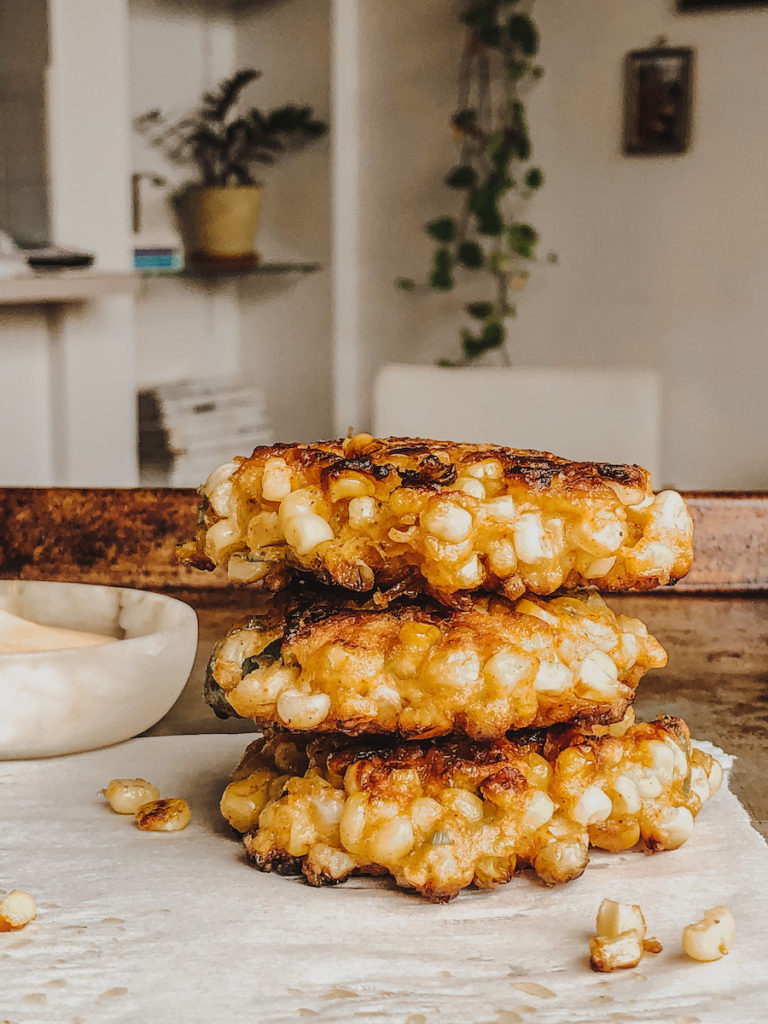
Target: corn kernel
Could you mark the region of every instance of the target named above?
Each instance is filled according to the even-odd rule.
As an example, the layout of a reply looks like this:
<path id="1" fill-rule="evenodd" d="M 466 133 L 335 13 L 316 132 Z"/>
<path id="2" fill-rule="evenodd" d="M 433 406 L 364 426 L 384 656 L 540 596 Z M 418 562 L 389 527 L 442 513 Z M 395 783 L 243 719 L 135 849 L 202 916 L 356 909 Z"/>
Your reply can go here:
<path id="1" fill-rule="evenodd" d="M 283 723 L 290 729 L 312 729 L 319 725 L 327 716 L 331 705 L 330 697 L 325 693 L 317 693 L 313 694 L 294 689 L 282 691 L 277 701 L 277 713 Z"/>
<path id="2" fill-rule="evenodd" d="M 142 778 L 124 779 L 112 779 L 102 792 L 108 801 L 113 811 L 119 814 L 135 814 L 139 807 L 151 801 L 159 799 L 159 789 Z"/>
<path id="3" fill-rule="evenodd" d="M 331 482 L 329 490 L 330 501 L 335 502 L 346 499 L 352 499 L 371 496 L 375 489 L 373 483 L 360 474 L 347 473 Z"/>
<path id="4" fill-rule="evenodd" d="M 284 459 L 275 457 L 266 459 L 262 480 L 262 496 L 266 501 L 280 502 L 291 493 L 291 473 Z"/>
<path id="5" fill-rule="evenodd" d="M 600 936 L 593 937 L 590 941 L 590 965 L 595 972 L 610 972 L 615 970 L 635 967 L 640 961 L 644 952 L 642 938 L 633 930 L 611 938 Z"/>
<path id="6" fill-rule="evenodd" d="M 37 905 L 35 899 L 28 892 L 21 890 L 11 890 L 0 902 L 0 932 L 14 931 L 23 928 L 37 917 Z"/>
<path id="7" fill-rule="evenodd" d="M 135 813 L 135 818 L 138 828 L 145 831 L 151 831 L 174 832 L 183 830 L 189 823 L 191 816 L 190 808 L 185 800 L 178 798 L 166 798 L 149 802 L 139 807 Z"/>
<path id="8" fill-rule="evenodd" d="M 334 533 L 328 522 L 314 512 L 303 512 L 285 520 L 283 527 L 286 541 L 300 555 L 306 555 L 315 550 L 320 544 L 333 539 Z"/>
<path id="9" fill-rule="evenodd" d="M 636 931 L 642 939 L 646 934 L 646 923 L 640 906 L 627 904 L 605 898 L 602 902 L 597 913 L 596 924 L 597 935 L 609 938 L 616 938 L 621 934 L 628 931 Z"/>
<path id="10" fill-rule="evenodd" d="M 682 938 L 683 951 L 691 958 L 700 961 L 710 961 L 718 959 L 730 952 L 736 935 L 736 926 L 732 912 L 726 906 L 718 906 L 706 911 L 703 919 L 684 928 Z"/>
<path id="11" fill-rule="evenodd" d="M 431 503 L 421 516 L 420 522 L 424 530 L 440 540 L 452 543 L 456 543 L 466 540 L 470 536 L 472 529 L 472 515 L 460 506 L 444 499 L 437 499 Z"/>
<path id="12" fill-rule="evenodd" d="M 376 515 L 376 503 L 374 499 L 370 497 L 355 497 L 350 500 L 348 508 L 349 521 L 351 526 L 355 529 L 364 529 L 374 522 Z"/>
<path id="13" fill-rule="evenodd" d="M 428 648 L 439 640 L 441 635 L 439 628 L 433 624 L 414 621 L 403 622 L 400 628 L 398 636 L 401 643 L 410 646 Z"/>

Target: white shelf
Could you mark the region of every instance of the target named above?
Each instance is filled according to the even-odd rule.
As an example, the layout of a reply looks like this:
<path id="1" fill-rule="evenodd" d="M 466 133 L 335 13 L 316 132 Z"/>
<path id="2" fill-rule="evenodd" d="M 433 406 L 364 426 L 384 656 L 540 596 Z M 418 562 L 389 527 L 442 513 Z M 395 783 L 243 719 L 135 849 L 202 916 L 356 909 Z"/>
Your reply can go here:
<path id="1" fill-rule="evenodd" d="M 92 300 L 115 294 L 136 294 L 140 278 L 132 272 L 105 272 L 82 270 L 43 271 L 10 278 L 0 278 L 0 305 L 63 303 L 72 303 Z"/>

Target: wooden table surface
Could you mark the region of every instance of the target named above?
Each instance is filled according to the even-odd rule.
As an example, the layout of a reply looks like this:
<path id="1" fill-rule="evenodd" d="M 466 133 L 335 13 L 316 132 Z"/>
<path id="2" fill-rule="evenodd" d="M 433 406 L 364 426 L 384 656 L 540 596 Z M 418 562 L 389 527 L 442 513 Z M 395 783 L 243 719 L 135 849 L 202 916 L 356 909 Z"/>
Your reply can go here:
<path id="1" fill-rule="evenodd" d="M 615 610 L 640 617 L 669 651 L 667 668 L 650 673 L 640 682 L 636 707 L 639 717 L 650 718 L 663 711 L 684 717 L 696 738 L 709 740 L 737 757 L 731 783 L 759 830 L 768 837 L 768 651 L 768 494 L 686 494 L 696 525 L 696 556 L 691 574 L 675 588 L 644 595 L 613 595 L 607 599 Z M 192 490 L 137 490 L 0 488 L 0 578 L 51 579 L 133 586 L 174 594 L 194 606 L 200 623 L 198 654 L 189 682 L 176 705 L 149 735 L 253 731 L 250 722 L 218 720 L 203 702 L 201 693 L 204 668 L 213 645 L 249 607 L 249 589 L 228 586 L 224 575 L 197 573 L 173 564 L 174 545 L 193 536 L 198 498 Z"/>

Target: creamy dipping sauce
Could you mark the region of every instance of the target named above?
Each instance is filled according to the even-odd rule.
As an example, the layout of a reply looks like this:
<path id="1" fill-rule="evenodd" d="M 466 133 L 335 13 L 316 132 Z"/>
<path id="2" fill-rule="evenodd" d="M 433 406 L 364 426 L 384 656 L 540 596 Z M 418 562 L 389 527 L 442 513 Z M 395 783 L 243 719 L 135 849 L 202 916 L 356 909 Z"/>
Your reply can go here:
<path id="1" fill-rule="evenodd" d="M 114 637 L 88 632 L 44 625 L 22 618 L 0 608 L 0 654 L 27 653 L 31 652 L 66 649 L 105 644 L 115 641 Z"/>

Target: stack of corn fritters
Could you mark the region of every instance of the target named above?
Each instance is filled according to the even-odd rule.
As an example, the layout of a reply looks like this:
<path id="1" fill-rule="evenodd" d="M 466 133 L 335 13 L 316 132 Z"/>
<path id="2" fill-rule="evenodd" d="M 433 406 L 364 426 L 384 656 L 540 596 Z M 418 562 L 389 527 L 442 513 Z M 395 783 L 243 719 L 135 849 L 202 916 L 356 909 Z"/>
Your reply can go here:
<path id="1" fill-rule="evenodd" d="M 205 484 L 198 539 L 181 553 L 198 568 L 226 567 L 231 580 L 253 585 L 253 613 L 216 646 L 209 668 L 205 695 L 217 714 L 253 718 L 266 735 L 250 745 L 222 799 L 222 812 L 241 834 L 250 860 L 263 870 L 302 871 L 312 884 L 342 881 L 353 873 L 384 874 L 436 901 L 449 900 L 467 885 L 494 887 L 528 864 L 546 884 L 568 881 L 584 872 L 590 844 L 606 850 L 673 849 L 687 840 L 702 804 L 720 784 L 723 772 L 713 758 L 692 748 L 686 723 L 664 715 L 651 724 L 634 724 L 634 691 L 646 669 L 665 665 L 666 653 L 638 620 L 613 613 L 596 591 L 644 590 L 673 582 L 686 573 L 692 558 L 692 523 L 683 501 L 674 491 L 652 494 L 648 473 L 640 467 L 570 462 L 544 453 L 452 443 L 359 435 L 345 440 L 261 448 L 216 470 Z"/>

